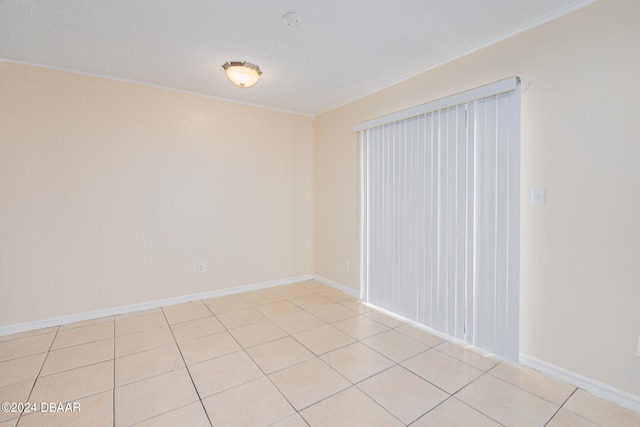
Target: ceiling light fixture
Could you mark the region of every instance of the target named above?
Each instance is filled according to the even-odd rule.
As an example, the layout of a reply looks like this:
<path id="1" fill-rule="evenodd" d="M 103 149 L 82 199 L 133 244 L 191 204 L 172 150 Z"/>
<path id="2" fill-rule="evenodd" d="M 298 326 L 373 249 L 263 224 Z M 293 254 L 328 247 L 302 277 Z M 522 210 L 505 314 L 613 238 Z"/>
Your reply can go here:
<path id="1" fill-rule="evenodd" d="M 229 61 L 222 65 L 229 79 L 236 85 L 243 88 L 248 88 L 256 84 L 262 73 L 260 69 L 257 65 L 243 61 Z"/>

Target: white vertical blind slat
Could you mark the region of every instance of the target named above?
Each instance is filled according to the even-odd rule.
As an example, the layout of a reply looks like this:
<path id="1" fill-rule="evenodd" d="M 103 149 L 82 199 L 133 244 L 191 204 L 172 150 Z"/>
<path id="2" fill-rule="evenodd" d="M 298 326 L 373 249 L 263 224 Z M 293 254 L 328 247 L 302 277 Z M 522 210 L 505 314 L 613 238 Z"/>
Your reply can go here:
<path id="1" fill-rule="evenodd" d="M 453 107 L 448 110 L 448 115 L 446 137 L 443 141 L 447 149 L 447 185 L 443 189 L 447 197 L 447 228 L 446 241 L 448 246 L 447 267 L 447 282 L 445 283 L 447 304 L 447 321 L 446 332 L 450 335 L 455 336 L 456 304 L 456 246 L 456 231 L 457 215 L 456 208 L 457 178 L 456 174 L 457 154 L 457 122 L 456 107 Z"/>
<path id="2" fill-rule="evenodd" d="M 507 298 L 506 261 L 508 249 L 507 242 L 507 227 L 508 201 L 507 197 L 508 173 L 508 156 L 509 130 L 506 122 L 508 118 L 508 99 L 499 95 L 496 99 L 496 145 L 495 149 L 496 165 L 496 211 L 495 215 L 496 233 L 496 289 L 495 293 L 496 309 L 496 317 L 494 321 L 495 329 L 495 345 L 502 350 L 506 349 L 507 342 Z"/>
<path id="3" fill-rule="evenodd" d="M 465 162 L 466 166 L 466 216 L 465 233 L 466 237 L 465 248 L 466 255 L 465 274 L 466 285 L 465 292 L 465 339 L 469 342 L 473 342 L 474 336 L 474 318 L 475 314 L 474 303 L 474 257 L 475 227 L 474 229 L 475 208 L 476 204 L 474 200 L 476 168 L 475 161 L 475 141 L 474 132 L 469 131 L 469 127 L 475 112 L 475 103 L 469 103 L 467 107 L 465 119 L 465 125 L 466 147 L 467 149 Z"/>
<path id="4" fill-rule="evenodd" d="M 456 263 L 456 270 L 455 275 L 456 279 L 455 291 L 456 307 L 454 336 L 464 340 L 465 326 L 465 287 L 466 279 L 465 275 L 466 257 L 466 242 L 467 238 L 466 231 L 466 174 L 466 106 L 462 105 L 456 109 L 456 202 L 456 253 L 455 257 Z"/>
<path id="5" fill-rule="evenodd" d="M 508 160 L 508 175 L 509 179 L 508 186 L 507 243 L 508 247 L 506 263 L 507 273 L 507 299 L 508 309 L 506 322 L 507 326 L 507 347 L 503 356 L 516 362 L 519 358 L 519 301 L 520 251 L 520 141 L 520 89 L 518 85 L 515 92 L 508 95 L 509 103 L 508 107 L 509 115 L 508 125 L 509 129 Z"/>
<path id="6" fill-rule="evenodd" d="M 448 174 L 448 166 L 447 157 L 448 153 L 446 136 L 448 120 L 448 114 L 446 110 L 437 113 L 438 120 L 437 139 L 438 153 L 437 196 L 436 200 L 437 218 L 437 224 L 435 230 L 438 245 L 435 254 L 437 261 L 437 273 L 435 285 L 436 289 L 436 298 L 432 307 L 435 312 L 435 318 L 434 327 L 438 330 L 445 332 L 447 331 L 447 307 L 448 265 L 449 250 L 447 242 L 448 226 L 448 195 L 446 191 Z"/>

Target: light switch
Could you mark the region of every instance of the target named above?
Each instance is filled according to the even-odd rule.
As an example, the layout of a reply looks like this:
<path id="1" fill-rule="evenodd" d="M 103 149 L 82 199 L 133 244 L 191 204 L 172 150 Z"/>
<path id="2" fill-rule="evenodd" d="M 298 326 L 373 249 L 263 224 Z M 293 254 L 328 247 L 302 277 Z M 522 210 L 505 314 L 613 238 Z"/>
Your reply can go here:
<path id="1" fill-rule="evenodd" d="M 532 188 L 531 197 L 532 195 L 532 205 L 544 205 L 545 203 L 545 189 L 540 187 L 538 188 Z"/>

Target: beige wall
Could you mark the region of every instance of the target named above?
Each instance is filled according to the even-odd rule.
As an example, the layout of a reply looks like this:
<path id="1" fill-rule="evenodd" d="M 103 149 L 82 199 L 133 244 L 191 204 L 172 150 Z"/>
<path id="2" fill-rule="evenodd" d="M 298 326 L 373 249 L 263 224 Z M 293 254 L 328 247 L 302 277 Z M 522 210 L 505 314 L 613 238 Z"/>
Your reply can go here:
<path id="1" fill-rule="evenodd" d="M 640 358 L 636 357 L 640 327 L 640 111 L 638 100 L 640 92 L 640 3 L 636 0 L 602 0 L 593 5 L 347 105 L 317 117 L 315 139 L 315 273 L 358 289 L 357 198 L 357 136 L 351 130 L 353 124 L 518 74 L 523 80 L 522 106 L 521 323 L 521 353 L 640 396 Z M 546 186 L 547 206 L 533 208 L 530 203 L 530 188 Z M 352 268 L 348 271 L 343 268 L 343 258 L 350 258 Z"/>
<path id="2" fill-rule="evenodd" d="M 239 105 L 133 84 L 8 63 L 0 62 L 0 313 L 0 326 L 203 292 L 312 273 L 312 215 L 313 191 L 312 124 L 308 117 Z M 206 273 L 197 273 L 197 262 L 205 262 Z"/>

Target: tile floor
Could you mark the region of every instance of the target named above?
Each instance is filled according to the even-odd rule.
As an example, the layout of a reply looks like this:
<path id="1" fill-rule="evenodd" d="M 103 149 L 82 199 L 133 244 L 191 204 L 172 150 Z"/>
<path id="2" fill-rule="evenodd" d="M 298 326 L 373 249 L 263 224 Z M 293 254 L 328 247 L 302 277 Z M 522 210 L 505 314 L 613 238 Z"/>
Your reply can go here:
<path id="1" fill-rule="evenodd" d="M 0 337 L 0 402 L 31 402 L 41 409 L 41 402 L 79 403 L 81 412 L 0 412 L 0 427 L 53 426 L 383 426 L 640 426 L 640 414 L 601 399 L 575 387 L 525 368 L 450 342 L 364 306 L 350 296 L 311 280 L 293 285 L 155 309 Z"/>

